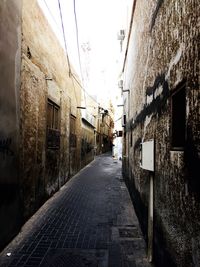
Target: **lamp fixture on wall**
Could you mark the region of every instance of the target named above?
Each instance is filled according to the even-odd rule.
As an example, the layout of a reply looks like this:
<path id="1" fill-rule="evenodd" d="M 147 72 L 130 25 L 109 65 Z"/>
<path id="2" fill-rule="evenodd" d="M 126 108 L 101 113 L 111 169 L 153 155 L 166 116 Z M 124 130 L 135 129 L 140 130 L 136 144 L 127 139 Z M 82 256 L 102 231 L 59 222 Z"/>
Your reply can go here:
<path id="1" fill-rule="evenodd" d="M 77 106 L 77 109 L 86 109 L 86 107 Z"/>
<path id="2" fill-rule="evenodd" d="M 47 76 L 45 76 L 45 80 L 49 80 L 52 81 L 53 79 Z"/>

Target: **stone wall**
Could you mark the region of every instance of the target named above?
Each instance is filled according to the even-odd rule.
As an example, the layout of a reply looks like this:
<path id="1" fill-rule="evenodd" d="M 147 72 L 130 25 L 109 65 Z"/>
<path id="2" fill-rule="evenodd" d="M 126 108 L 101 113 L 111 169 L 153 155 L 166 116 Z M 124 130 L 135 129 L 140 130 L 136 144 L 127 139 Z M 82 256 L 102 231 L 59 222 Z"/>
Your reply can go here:
<path id="1" fill-rule="evenodd" d="M 18 231 L 21 221 L 21 217 L 19 211 L 21 208 L 18 183 L 19 181 L 19 136 L 19 99 L 20 77 L 21 47 L 21 0 L 0 1 L 0 219 L 0 248 L 13 237 L 14 234 Z"/>
<path id="2" fill-rule="evenodd" d="M 80 114 L 76 107 L 80 106 L 81 96 L 81 89 L 72 67 L 68 65 L 66 54 L 56 38 L 38 5 L 36 0 L 32 1 L 23 1 L 22 26 L 22 44 L 21 91 L 20 95 L 21 99 L 21 152 L 21 174 L 22 172 L 21 186 L 23 189 L 24 217 L 29 217 L 44 201 L 56 191 L 74 174 L 80 169 L 80 142 L 81 125 Z M 77 140 L 75 152 L 76 158 L 70 159 L 70 149 L 69 145 L 70 133 L 70 117 L 72 113 L 76 118 L 76 130 Z M 49 122 L 52 125 L 48 126 Z"/>
<path id="3" fill-rule="evenodd" d="M 95 94 L 94 96 L 90 96 L 89 94 L 85 92 L 84 95 L 83 107 L 85 104 L 86 108 L 86 109 L 81 111 L 82 115 L 82 120 L 81 149 L 81 166 L 83 167 L 89 163 L 94 159 L 94 155 L 96 155 L 99 150 L 98 144 L 96 139 L 97 139 L 96 133 L 98 128 L 100 116 L 99 111 L 99 102 L 98 104 Z"/>
<path id="4" fill-rule="evenodd" d="M 123 171 L 130 189 L 136 210 L 139 216 L 143 232 L 147 240 L 147 224 L 149 189 L 149 172 L 140 168 L 140 143 L 151 139 L 155 140 L 154 202 L 154 258 L 159 266 L 200 266 L 200 228 L 199 224 L 200 214 L 200 183 L 198 178 L 200 162 L 199 158 L 200 148 L 199 135 L 200 137 L 199 117 L 200 113 L 199 102 L 200 93 L 199 86 L 199 22 L 200 7 L 196 0 L 182 1 L 175 0 L 157 1 L 146 1 L 142 0 L 136 2 L 129 45 L 124 71 L 124 88 L 130 88 L 130 94 L 124 95 L 125 111 L 127 119 L 124 146 Z M 175 114 L 183 108 L 183 113 L 178 115 L 181 119 L 177 124 L 184 124 L 184 128 L 180 129 L 173 124 Z M 180 139 L 184 141 L 183 147 L 174 147 L 173 129 L 176 129 L 176 142 Z M 182 90 L 183 100 L 179 99 L 176 103 L 174 95 Z M 184 105 L 179 103 L 184 101 Z"/>
<path id="5" fill-rule="evenodd" d="M 53 194 L 73 175 L 80 170 L 81 144 L 81 114 L 77 108 L 81 102 L 81 87 L 80 82 L 72 66 L 69 65 L 66 54 L 56 38 L 38 5 L 36 0 L 31 1 L 9 0 L 0 3 L 0 80 L 0 201 L 0 248 L 6 245 L 17 232 L 24 222 Z M 74 158 L 70 157 L 70 116 L 74 116 L 76 120 L 75 132 L 76 136 L 76 146 L 74 150 Z"/>
<path id="6" fill-rule="evenodd" d="M 94 158 L 94 137 L 95 139 L 94 130 L 94 126 L 89 123 L 88 121 L 83 118 L 82 119 L 82 133 L 81 150 L 81 166 L 83 167 L 90 163 Z"/>

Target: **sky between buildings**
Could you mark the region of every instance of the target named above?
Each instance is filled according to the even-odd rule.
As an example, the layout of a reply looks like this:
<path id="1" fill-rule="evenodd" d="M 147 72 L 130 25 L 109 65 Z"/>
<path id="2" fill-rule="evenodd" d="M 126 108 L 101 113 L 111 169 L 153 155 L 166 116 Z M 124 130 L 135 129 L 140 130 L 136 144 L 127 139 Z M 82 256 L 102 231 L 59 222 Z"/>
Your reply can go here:
<path id="1" fill-rule="evenodd" d="M 120 57 L 120 44 L 117 38 L 117 33 L 127 25 L 127 16 L 129 11 L 127 8 L 131 0 L 48 0 L 37 0 L 47 18 L 62 46 L 64 47 L 64 42 L 62 30 L 62 26 L 59 7 L 59 1 L 61 9 L 67 47 L 67 51 L 70 61 L 74 67 L 79 76 L 83 78 L 84 87 L 89 94 L 94 95 L 98 95 L 98 99 L 109 98 L 113 98 L 116 94 L 118 79 L 121 68 L 119 57 Z M 80 62 L 79 59 L 78 46 L 79 44 L 80 58 Z"/>

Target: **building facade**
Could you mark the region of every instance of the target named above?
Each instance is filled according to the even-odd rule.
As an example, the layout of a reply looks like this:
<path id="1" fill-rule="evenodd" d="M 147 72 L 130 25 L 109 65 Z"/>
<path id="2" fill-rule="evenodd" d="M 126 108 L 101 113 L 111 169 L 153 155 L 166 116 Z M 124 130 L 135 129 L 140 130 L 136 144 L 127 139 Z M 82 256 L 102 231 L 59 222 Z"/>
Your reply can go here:
<path id="1" fill-rule="evenodd" d="M 0 244 L 1 248 L 18 232 L 22 224 L 53 194 L 72 176 L 81 169 L 81 112 L 77 108 L 81 103 L 81 89 L 80 82 L 68 60 L 66 54 L 56 38 L 38 5 L 36 0 L 32 1 L 9 0 L 0 2 L 0 68 L 1 72 L 0 81 L 1 86 L 0 95 L 0 213 Z"/>
<path id="2" fill-rule="evenodd" d="M 95 155 L 98 155 L 107 152 L 112 151 L 113 135 L 114 122 L 113 121 L 113 111 L 111 107 L 109 110 L 102 108 L 94 96 L 86 95 L 85 100 L 86 98 L 86 109 L 82 111 L 82 134 L 81 157 L 82 166 L 84 166 L 93 160 Z M 106 103 L 101 103 L 102 105 Z"/>
<path id="3" fill-rule="evenodd" d="M 96 139 L 95 132 L 96 126 L 98 119 L 98 103 L 96 100 L 95 96 L 91 96 L 85 92 L 84 93 L 84 104 L 81 104 L 85 107 L 84 108 L 81 112 L 82 116 L 81 139 L 81 165 L 82 167 L 86 165 L 91 162 L 94 158 L 95 154 L 95 143 Z"/>
<path id="4" fill-rule="evenodd" d="M 174 266 L 191 267 L 200 265 L 200 182 L 199 178 L 200 170 L 200 129 L 199 120 L 200 114 L 199 61 L 200 49 L 199 44 L 200 32 L 199 21 L 200 7 L 196 0 L 138 1 L 134 0 L 132 10 L 132 17 L 130 21 L 130 28 L 126 30 L 127 44 L 125 48 L 125 57 L 123 69 L 123 88 L 130 91 L 124 94 L 124 115 L 125 119 L 123 150 L 123 170 L 146 240 L 150 242 L 150 236 L 148 236 L 149 222 L 153 223 L 152 231 L 153 237 L 153 257 L 158 266 Z M 153 217 L 148 219 L 150 198 L 153 198 Z M 153 158 L 153 169 L 144 166 L 144 160 Z M 152 140 L 154 145 L 154 151 L 143 149 Z M 153 182 L 150 186 L 151 177 L 153 177 Z"/>
<path id="5" fill-rule="evenodd" d="M 1 72 L 0 81 L 1 86 L 0 95 L 0 218 L 0 250 L 8 243 L 19 230 L 22 225 L 42 204 L 83 167 L 94 159 L 94 155 L 108 151 L 108 145 L 112 140 L 112 124 L 107 112 L 100 113 L 99 103 L 92 97 L 87 94 L 87 100 L 85 114 L 81 110 L 81 97 L 84 90 L 76 73 L 69 61 L 68 55 L 61 46 L 47 21 L 36 0 L 31 1 L 15 0 L 7 0 L 0 3 L 0 68 Z"/>

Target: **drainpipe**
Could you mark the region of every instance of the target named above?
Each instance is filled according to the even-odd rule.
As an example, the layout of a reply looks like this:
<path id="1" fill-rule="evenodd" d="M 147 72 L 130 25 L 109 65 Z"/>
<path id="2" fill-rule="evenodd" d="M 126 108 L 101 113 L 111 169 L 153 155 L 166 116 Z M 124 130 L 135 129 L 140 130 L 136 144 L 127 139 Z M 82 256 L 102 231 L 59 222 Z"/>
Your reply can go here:
<path id="1" fill-rule="evenodd" d="M 154 173 L 150 171 L 149 173 L 150 178 L 149 193 L 149 199 L 148 216 L 148 261 L 151 262 L 152 262 L 153 258 L 153 208 L 154 204 L 153 200 L 154 196 L 154 188 L 153 183 Z"/>
<path id="2" fill-rule="evenodd" d="M 96 155 L 96 145 L 97 147 L 96 138 L 96 127 L 94 130 L 94 158 Z"/>
<path id="3" fill-rule="evenodd" d="M 149 171 L 149 194 L 148 213 L 148 261 L 152 263 L 153 257 L 153 219 L 154 199 L 154 182 L 155 162 L 155 156 L 154 152 L 155 148 L 154 149 L 155 143 L 153 139 L 148 141 L 144 142 L 141 143 L 140 154 L 140 166 L 141 168 Z"/>
<path id="4" fill-rule="evenodd" d="M 129 47 L 130 37 L 132 29 L 133 20 L 136 4 L 137 0 L 134 0 L 132 8 L 131 19 L 129 27 L 129 29 L 127 43 L 125 54 L 123 65 L 122 74 L 124 71 L 125 65 L 128 51 Z"/>

